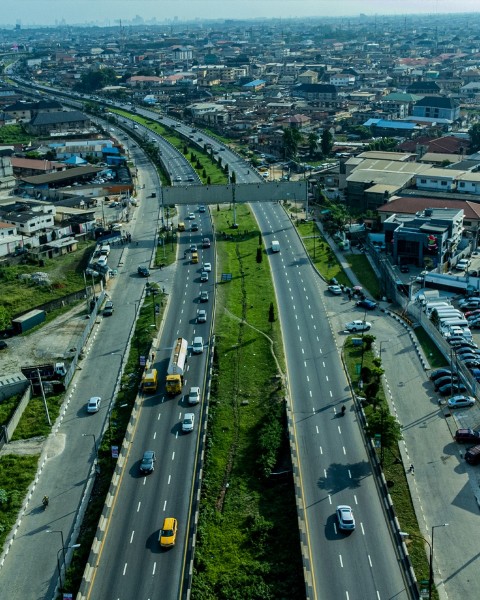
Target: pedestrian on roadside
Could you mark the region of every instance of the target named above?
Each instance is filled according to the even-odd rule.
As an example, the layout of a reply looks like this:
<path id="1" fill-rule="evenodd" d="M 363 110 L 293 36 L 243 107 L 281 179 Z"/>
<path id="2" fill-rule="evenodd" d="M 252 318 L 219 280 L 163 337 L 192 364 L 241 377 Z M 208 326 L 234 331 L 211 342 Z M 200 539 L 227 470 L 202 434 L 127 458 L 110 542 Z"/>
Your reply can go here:
<path id="1" fill-rule="evenodd" d="M 412 463 L 409 468 L 409 472 L 414 475 L 414 466 Z"/>

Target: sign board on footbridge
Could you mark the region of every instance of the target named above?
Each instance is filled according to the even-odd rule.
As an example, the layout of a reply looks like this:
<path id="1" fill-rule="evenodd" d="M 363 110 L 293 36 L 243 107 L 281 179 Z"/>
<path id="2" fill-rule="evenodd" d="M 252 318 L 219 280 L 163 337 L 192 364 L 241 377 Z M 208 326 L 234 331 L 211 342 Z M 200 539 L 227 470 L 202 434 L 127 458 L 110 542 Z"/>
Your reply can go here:
<path id="1" fill-rule="evenodd" d="M 162 200 L 165 205 L 210 204 L 222 204 L 234 202 L 239 203 L 270 202 L 284 201 L 297 202 L 305 202 L 307 197 L 307 187 L 308 181 L 304 180 L 284 182 L 274 182 L 268 183 L 264 182 L 244 183 L 221 185 L 195 185 L 166 187 L 162 187 Z"/>

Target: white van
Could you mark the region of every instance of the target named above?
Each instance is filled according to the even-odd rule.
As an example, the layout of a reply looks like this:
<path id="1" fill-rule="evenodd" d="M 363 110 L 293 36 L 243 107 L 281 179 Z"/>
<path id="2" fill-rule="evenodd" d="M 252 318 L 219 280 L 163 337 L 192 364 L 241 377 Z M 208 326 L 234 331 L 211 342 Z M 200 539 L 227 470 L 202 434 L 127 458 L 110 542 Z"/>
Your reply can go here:
<path id="1" fill-rule="evenodd" d="M 450 309 L 452 310 L 438 311 L 437 313 L 439 320 L 442 320 L 448 318 L 465 318 L 463 313 L 462 312 L 455 309 Z M 430 317 L 432 317 L 434 313 L 431 314 Z"/>
<path id="2" fill-rule="evenodd" d="M 433 310 L 437 310 L 453 308 L 451 304 L 446 302 L 434 302 L 430 303 L 427 303 L 425 307 L 425 312 L 429 317 L 433 311 Z"/>
<path id="3" fill-rule="evenodd" d="M 274 252 L 279 252 L 280 250 L 280 245 L 278 241 L 277 240 L 273 240 L 271 243 L 271 251 Z"/>
<path id="4" fill-rule="evenodd" d="M 455 318 L 448 318 L 450 319 L 445 319 L 440 321 L 441 326 L 443 327 L 448 326 L 449 328 L 454 327 L 459 327 L 463 328 L 468 327 L 468 323 L 465 319 Z"/>

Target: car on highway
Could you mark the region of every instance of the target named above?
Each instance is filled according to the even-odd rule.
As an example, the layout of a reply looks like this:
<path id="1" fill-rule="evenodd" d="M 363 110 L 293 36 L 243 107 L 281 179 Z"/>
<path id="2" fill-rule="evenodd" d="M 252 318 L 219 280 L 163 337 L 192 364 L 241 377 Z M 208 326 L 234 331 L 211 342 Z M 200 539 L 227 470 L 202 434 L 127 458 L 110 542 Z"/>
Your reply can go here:
<path id="1" fill-rule="evenodd" d="M 175 180 L 178 182 L 181 182 L 182 180 L 181 176 L 176 176 Z"/>
<path id="2" fill-rule="evenodd" d="M 437 390 L 440 395 L 445 396 L 452 394 L 458 394 L 466 391 L 466 387 L 463 383 L 459 382 L 454 382 L 453 384 L 449 383 L 443 386 Z"/>
<path id="3" fill-rule="evenodd" d="M 191 244 L 190 247 L 190 252 L 196 252 L 198 251 L 197 246 L 196 244 Z"/>
<path id="4" fill-rule="evenodd" d="M 204 205 L 200 205 L 199 208 L 199 212 L 201 213 L 205 213 L 206 211 L 206 207 Z"/>
<path id="5" fill-rule="evenodd" d="M 203 339 L 201 336 L 196 336 L 193 341 L 192 347 L 192 351 L 194 354 L 198 354 L 203 353 L 204 344 Z"/>
<path id="6" fill-rule="evenodd" d="M 137 272 L 139 276 L 144 277 L 148 277 L 150 276 L 150 272 L 148 268 L 144 266 L 140 266 L 137 268 Z"/>
<path id="7" fill-rule="evenodd" d="M 207 314 L 206 310 L 202 309 L 201 309 L 197 311 L 196 323 L 205 323 L 207 320 Z"/>
<path id="8" fill-rule="evenodd" d="M 185 413 L 182 423 L 182 432 L 186 433 L 188 432 L 192 432 L 194 428 L 194 423 L 195 417 L 194 413 Z"/>
<path id="9" fill-rule="evenodd" d="M 192 222 L 191 225 L 191 231 L 198 231 L 199 227 L 197 222 Z"/>
<path id="10" fill-rule="evenodd" d="M 199 387 L 195 386 L 194 386 L 190 388 L 190 389 L 188 397 L 188 402 L 190 405 L 194 405 L 199 403 L 201 398 L 200 389 Z"/>
<path id="11" fill-rule="evenodd" d="M 103 316 L 112 316 L 114 311 L 114 305 L 112 301 L 107 301 L 103 310 Z"/>
<path id="12" fill-rule="evenodd" d="M 87 405 L 87 412 L 92 414 L 98 412 L 100 408 L 101 402 L 101 398 L 99 397 L 91 397 L 88 402 Z"/>
<path id="13" fill-rule="evenodd" d="M 144 452 L 140 465 L 140 471 L 143 473 L 150 473 L 154 471 L 154 464 L 156 460 L 156 456 L 154 450 L 148 450 Z"/>
<path id="14" fill-rule="evenodd" d="M 210 248 L 211 244 L 210 239 L 208 238 L 203 238 L 202 243 L 204 249 L 206 248 Z"/>
<path id="15" fill-rule="evenodd" d="M 356 302 L 356 306 L 360 308 L 364 308 L 366 310 L 374 310 L 378 305 L 377 303 L 369 299 L 364 299 Z"/>
<path id="16" fill-rule="evenodd" d="M 159 539 L 160 546 L 164 548 L 172 547 L 175 545 L 178 526 L 176 518 L 169 517 L 165 518 L 160 532 Z"/>
<path id="17" fill-rule="evenodd" d="M 449 408 L 461 408 L 470 407 L 475 404 L 475 399 L 471 396 L 461 395 L 457 395 L 452 397 L 448 400 L 447 404 Z"/>
<path id="18" fill-rule="evenodd" d="M 351 322 L 345 324 L 345 329 L 350 332 L 358 332 L 367 331 L 371 329 L 371 323 L 366 321 L 359 320 L 355 320 Z"/>
<path id="19" fill-rule="evenodd" d="M 339 529 L 343 531 L 353 531 L 355 528 L 355 521 L 352 509 L 349 505 L 338 505 L 336 509 L 336 513 L 338 524 Z"/>
<path id="20" fill-rule="evenodd" d="M 212 267 L 211 263 L 207 262 L 208 263 L 204 263 L 203 267 L 203 271 L 207 272 L 211 272 L 212 271 Z"/>
<path id="21" fill-rule="evenodd" d="M 205 290 L 200 292 L 199 301 L 202 302 L 208 302 L 209 296 L 208 291 Z"/>
<path id="22" fill-rule="evenodd" d="M 329 285 L 327 289 L 333 294 L 336 295 L 340 295 L 342 294 L 342 290 L 340 286 L 338 285 Z"/>
<path id="23" fill-rule="evenodd" d="M 477 431 L 470 428 L 462 428 L 457 430 L 455 433 L 454 438 L 457 443 L 465 443 L 480 444 L 480 431 Z"/>
<path id="24" fill-rule="evenodd" d="M 195 219 L 195 215 L 194 212 L 190 212 L 187 217 L 188 220 L 193 220 Z"/>
<path id="25" fill-rule="evenodd" d="M 202 271 L 200 275 L 200 281 L 203 282 L 208 282 L 208 272 L 204 271 Z"/>

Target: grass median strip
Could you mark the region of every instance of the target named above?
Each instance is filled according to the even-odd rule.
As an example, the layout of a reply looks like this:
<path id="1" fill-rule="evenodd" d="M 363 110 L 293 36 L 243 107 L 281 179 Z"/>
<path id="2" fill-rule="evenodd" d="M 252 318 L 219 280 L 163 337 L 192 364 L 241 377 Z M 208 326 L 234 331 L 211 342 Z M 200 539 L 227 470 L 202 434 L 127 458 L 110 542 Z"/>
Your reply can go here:
<path id="1" fill-rule="evenodd" d="M 295 501 L 292 480 L 276 481 L 270 475 L 273 469 L 287 470 L 291 468 L 285 418 L 284 392 L 280 372 L 284 363 L 279 322 L 269 320 L 271 302 L 276 312 L 275 297 L 266 255 L 262 248 L 262 261 L 258 262 L 259 233 L 255 222 L 246 206 L 237 207 L 237 229 L 230 228 L 231 210 L 214 211 L 215 225 L 219 241 L 217 245 L 219 271 L 233 275 L 231 281 L 217 284 L 216 341 L 205 467 L 195 561 L 192 596 L 197 599 L 274 598 L 301 598 L 305 595 Z"/>

